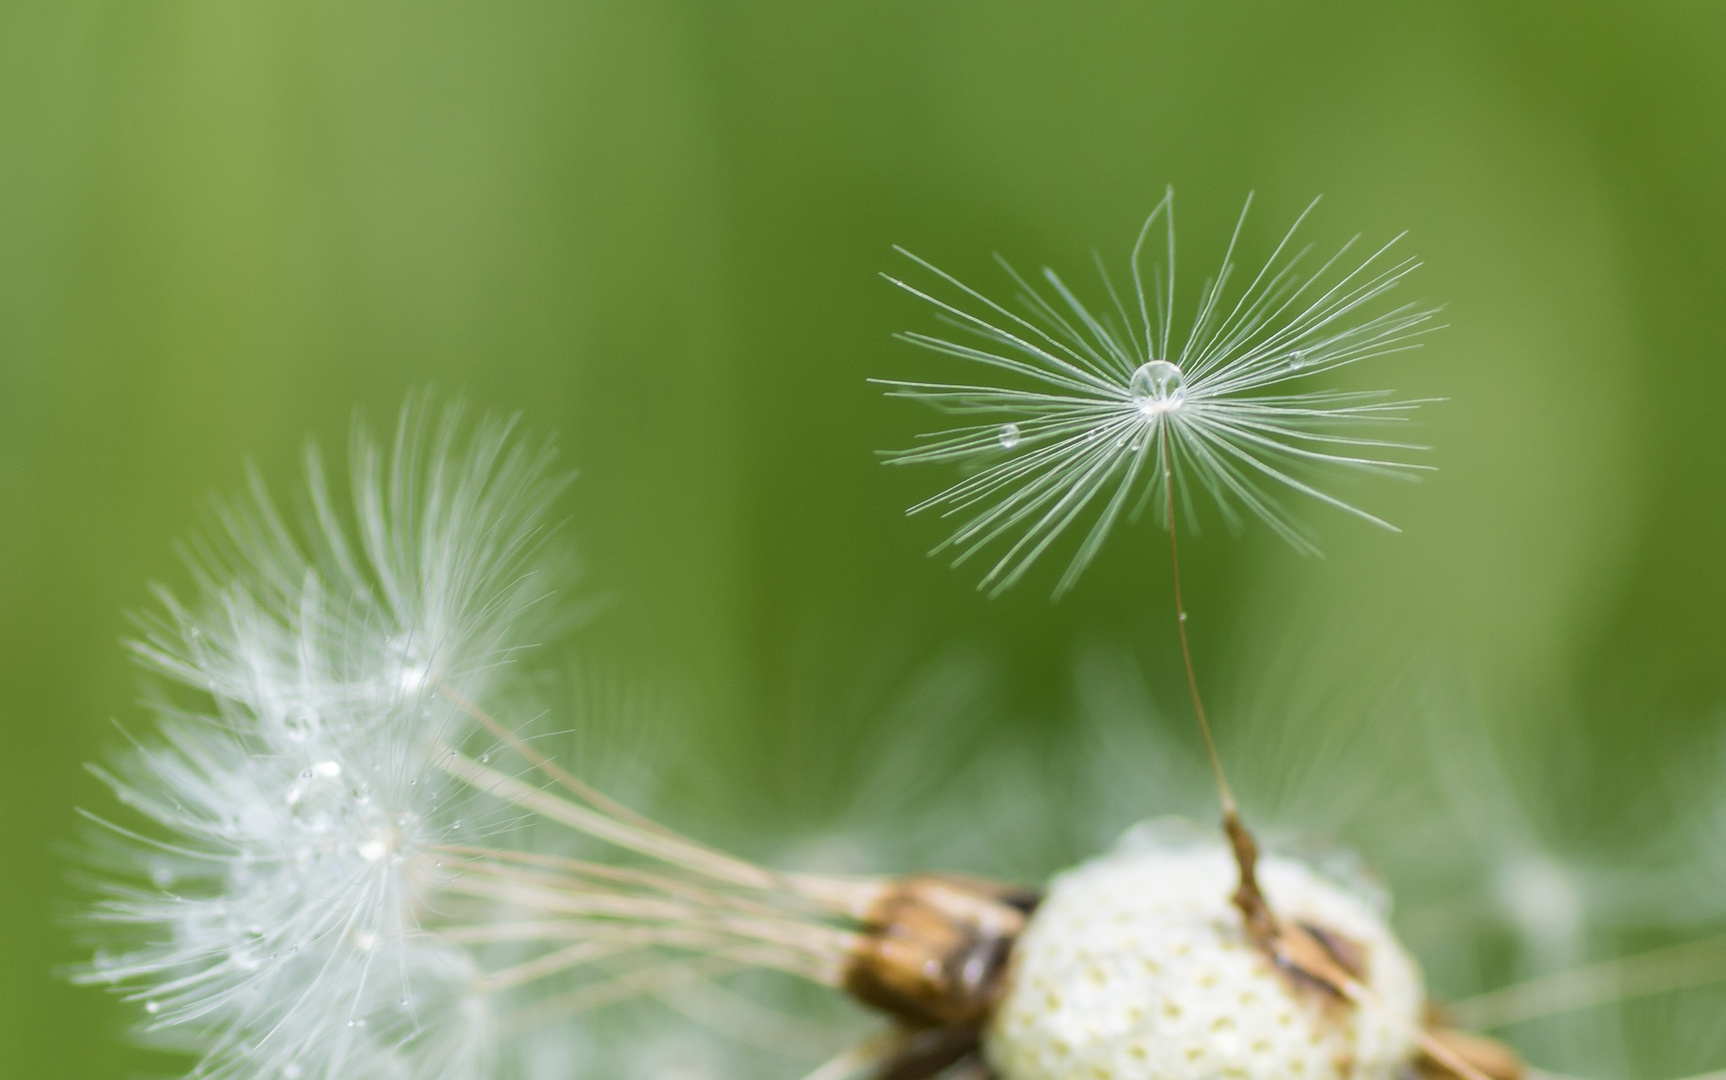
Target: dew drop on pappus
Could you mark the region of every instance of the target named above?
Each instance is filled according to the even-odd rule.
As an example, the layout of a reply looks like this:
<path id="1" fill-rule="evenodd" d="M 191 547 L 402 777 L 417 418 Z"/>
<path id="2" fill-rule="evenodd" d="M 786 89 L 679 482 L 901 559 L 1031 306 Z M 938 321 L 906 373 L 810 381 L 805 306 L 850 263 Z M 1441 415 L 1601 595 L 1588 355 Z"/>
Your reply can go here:
<path id="1" fill-rule="evenodd" d="M 1012 450 L 1021 442 L 1022 432 L 1016 423 L 1006 423 L 1001 426 L 997 435 L 997 441 L 1003 450 Z"/>
<path id="2" fill-rule="evenodd" d="M 1129 391 L 1134 405 L 1143 415 L 1152 416 L 1180 408 L 1186 399 L 1187 393 L 1184 374 L 1179 367 L 1166 361 L 1154 360 L 1142 364 L 1133 374 L 1129 382 Z"/>

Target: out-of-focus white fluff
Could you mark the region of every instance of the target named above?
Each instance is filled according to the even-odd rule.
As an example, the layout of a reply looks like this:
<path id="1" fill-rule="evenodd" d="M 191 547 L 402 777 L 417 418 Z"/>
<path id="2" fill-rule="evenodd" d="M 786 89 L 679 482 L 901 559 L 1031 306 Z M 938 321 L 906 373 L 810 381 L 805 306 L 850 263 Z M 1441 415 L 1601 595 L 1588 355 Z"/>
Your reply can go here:
<path id="1" fill-rule="evenodd" d="M 458 405 L 435 414 L 420 399 L 405 408 L 387 452 L 359 427 L 352 442 L 352 520 L 343 519 L 315 452 L 308 452 L 305 528 L 291 527 L 256 480 L 249 499 L 219 509 L 219 528 L 192 551 L 198 598 L 185 604 L 165 591 L 135 650 L 146 667 L 181 687 L 156 705 L 160 732 L 101 775 L 125 803 L 154 824 L 113 823 L 99 857 L 111 880 L 93 915 L 111 944 L 78 977 L 122 985 L 143 1007 L 156 1037 L 202 1053 L 197 1077 L 464 1078 L 490 1074 L 490 1020 L 472 957 L 421 929 L 440 916 L 438 845 L 459 844 L 478 827 L 471 790 L 435 766 L 435 755 L 475 737 L 475 722 L 457 703 L 485 698 L 498 673 L 534 642 L 558 568 L 544 555 L 547 505 L 564 481 L 550 472 L 550 448 L 526 443 L 505 420 L 466 421 Z"/>

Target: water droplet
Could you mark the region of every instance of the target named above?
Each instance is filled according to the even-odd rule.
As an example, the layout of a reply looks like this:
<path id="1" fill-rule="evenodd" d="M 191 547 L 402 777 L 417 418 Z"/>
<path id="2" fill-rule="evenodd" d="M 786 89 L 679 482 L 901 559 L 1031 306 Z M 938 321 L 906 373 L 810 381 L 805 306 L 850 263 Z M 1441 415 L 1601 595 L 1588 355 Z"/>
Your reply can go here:
<path id="1" fill-rule="evenodd" d="M 1141 413 L 1147 416 L 1153 416 L 1180 408 L 1186 399 L 1187 392 L 1184 375 L 1179 367 L 1166 361 L 1154 360 L 1141 365 L 1133 374 L 1129 383 L 1129 390 L 1134 404 Z"/>
<path id="2" fill-rule="evenodd" d="M 161 1006 L 159 1002 L 152 1000 L 148 1000 L 144 1002 L 144 1010 L 149 1014 L 154 1015 L 160 1012 Z"/>
<path id="3" fill-rule="evenodd" d="M 490 754 L 482 754 L 479 759 L 481 763 L 489 763 L 490 759 Z"/>
<path id="4" fill-rule="evenodd" d="M 291 815 L 299 827 L 310 832 L 327 832 L 348 812 L 349 792 L 340 780 L 342 770 L 340 764 L 334 761 L 324 761 L 303 769 L 298 778 L 288 789 L 285 796 Z"/>
<path id="5" fill-rule="evenodd" d="M 1298 371 L 1306 365 L 1307 361 L 1307 353 L 1303 350 L 1294 350 L 1289 356 L 1287 363 L 1288 369 L 1292 371 Z"/>
<path id="6" fill-rule="evenodd" d="M 1182 611 L 1184 612 L 1179 613 L 1179 621 L 1183 622 L 1187 621 L 1188 616 L 1186 612 Z"/>
<path id="7" fill-rule="evenodd" d="M 281 1073 L 285 1080 L 298 1080 L 302 1075 L 302 1067 L 296 1063 L 288 1063 L 282 1067 Z"/>
<path id="8" fill-rule="evenodd" d="M 997 440 L 1000 446 L 1006 450 L 1012 450 L 1021 442 L 1022 436 L 1020 428 L 1015 423 L 1006 423 L 1001 426 L 998 433 Z"/>
<path id="9" fill-rule="evenodd" d="M 452 822 L 451 826 L 452 830 L 461 828 L 462 823 L 459 819 Z"/>
<path id="10" fill-rule="evenodd" d="M 403 1008 L 407 1008 L 410 1003 L 410 998 L 403 996 L 398 999 L 398 1005 Z"/>

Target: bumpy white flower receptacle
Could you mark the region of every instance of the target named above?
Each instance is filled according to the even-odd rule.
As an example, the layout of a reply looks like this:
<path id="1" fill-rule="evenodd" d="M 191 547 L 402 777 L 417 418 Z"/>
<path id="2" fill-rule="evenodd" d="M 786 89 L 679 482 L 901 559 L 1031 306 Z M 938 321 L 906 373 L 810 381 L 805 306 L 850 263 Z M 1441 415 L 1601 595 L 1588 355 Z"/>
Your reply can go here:
<path id="1" fill-rule="evenodd" d="M 1327 999 L 1321 990 L 1298 988 L 1247 941 L 1229 898 L 1237 880 L 1233 859 L 1219 846 L 1139 846 L 1091 861 L 1058 877 L 1016 947 L 1008 992 L 984 1038 L 988 1058 L 1004 1080 L 1383 1080 L 1410 1060 L 1424 999 L 1420 972 L 1373 907 L 1300 863 L 1270 856 L 1259 863 L 1260 882 L 1279 917 L 1315 924 L 1358 945 L 1365 959 L 1365 983 L 1373 1000 L 1359 1007 Z"/>

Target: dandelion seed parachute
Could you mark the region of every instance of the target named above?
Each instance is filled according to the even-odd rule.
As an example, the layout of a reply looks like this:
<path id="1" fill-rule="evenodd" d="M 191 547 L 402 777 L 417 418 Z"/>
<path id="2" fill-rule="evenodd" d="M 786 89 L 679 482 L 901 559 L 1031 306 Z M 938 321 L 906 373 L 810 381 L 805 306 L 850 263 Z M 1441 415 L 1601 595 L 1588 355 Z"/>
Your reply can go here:
<path id="1" fill-rule="evenodd" d="M 1124 299 L 1099 261 L 1109 306 L 1098 314 L 1052 270 L 1042 272 L 1047 293 L 1002 262 L 1018 290 L 1019 311 L 997 302 L 900 248 L 954 294 L 950 300 L 893 277 L 888 280 L 936 307 L 960 335 L 901 334 L 908 343 L 990 368 L 1008 377 L 1008 385 L 879 380 L 892 395 L 923 401 L 946 413 L 990 419 L 931 435 L 921 445 L 886 455 L 891 464 L 976 463 L 978 470 L 914 508 L 961 519 L 957 530 L 937 547 L 962 564 L 991 546 L 1006 545 L 978 586 L 995 595 L 1014 585 L 1063 533 L 1093 511 L 1095 516 L 1054 591 L 1070 590 L 1122 515 L 1136 516 L 1149 503 L 1162 515 L 1171 482 L 1191 514 L 1190 482 L 1207 492 L 1233 525 L 1244 510 L 1304 553 L 1317 548 L 1278 493 L 1306 495 L 1383 527 L 1393 526 L 1318 487 L 1310 475 L 1318 466 L 1400 474 L 1423 468 L 1399 457 L 1420 447 L 1360 433 L 1371 427 L 1401 421 L 1421 401 L 1396 399 L 1386 392 L 1283 388 L 1366 359 L 1412 348 L 1432 326 L 1435 311 L 1408 304 L 1370 315 L 1372 306 L 1419 264 L 1389 257 L 1394 239 L 1349 270 L 1351 241 L 1309 273 L 1302 267 L 1311 249 L 1294 247 L 1302 216 L 1239 295 L 1229 300 L 1244 209 L 1217 275 L 1204 284 L 1190 323 L 1176 323 L 1172 192 L 1148 218 L 1130 257 L 1131 291 Z M 1165 260 L 1146 274 L 1142 257 L 1159 220 L 1165 233 Z"/>
<path id="2" fill-rule="evenodd" d="M 510 423 L 487 419 L 469 426 L 454 405 L 433 416 L 422 400 L 405 409 L 387 454 L 360 428 L 353 441 L 352 524 L 345 523 L 316 454 L 307 453 L 308 527 L 292 529 L 257 480 L 250 500 L 221 507 L 218 531 L 192 551 L 199 598 L 186 604 L 167 592 L 134 648 L 146 668 L 180 687 L 155 705 L 160 735 L 99 774 L 150 825 L 110 825 L 99 858 L 114 878 L 92 916 L 112 946 L 76 976 L 83 982 L 120 984 L 143 1006 L 156 1039 L 202 1053 L 198 1077 L 407 1077 L 461 1080 L 490 1074 L 490 1007 L 478 994 L 475 958 L 422 929 L 444 872 L 428 851 L 461 838 L 475 793 L 435 763 L 441 747 L 465 745 L 478 725 L 455 701 L 486 696 L 544 625 L 542 599 L 561 571 L 543 552 L 548 502 L 564 481 L 549 471 L 549 451 L 513 437 Z"/>

